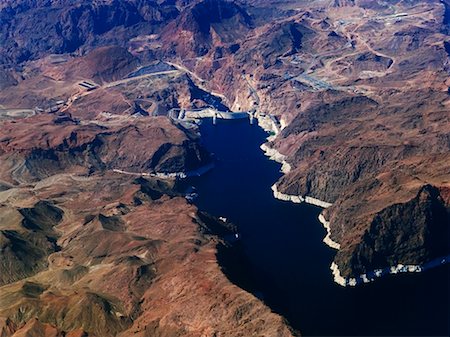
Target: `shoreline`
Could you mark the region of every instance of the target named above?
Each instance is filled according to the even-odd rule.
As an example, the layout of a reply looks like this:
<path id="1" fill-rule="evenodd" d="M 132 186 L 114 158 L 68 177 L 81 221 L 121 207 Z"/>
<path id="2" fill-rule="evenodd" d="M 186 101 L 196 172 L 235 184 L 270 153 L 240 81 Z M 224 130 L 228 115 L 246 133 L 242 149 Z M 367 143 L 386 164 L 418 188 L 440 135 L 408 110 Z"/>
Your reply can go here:
<path id="1" fill-rule="evenodd" d="M 339 268 L 334 262 L 331 264 L 330 269 L 332 272 L 334 278 L 334 282 L 342 286 L 356 286 L 361 284 L 373 282 L 374 281 L 385 276 L 403 273 L 417 273 L 421 272 L 450 263 L 450 255 L 435 258 L 425 263 L 417 265 L 409 265 L 399 264 L 381 269 L 376 269 L 368 273 L 362 274 L 357 277 L 350 277 L 346 278 L 341 275 Z"/>
<path id="2" fill-rule="evenodd" d="M 450 255 L 447 256 L 439 257 L 420 265 L 406 265 L 400 263 L 394 266 L 390 266 L 382 269 L 377 269 L 367 273 L 354 277 L 342 277 L 339 268 L 335 262 L 333 261 L 330 267 L 333 277 L 334 282 L 344 287 L 349 286 L 356 286 L 361 284 L 373 282 L 384 276 L 402 273 L 415 273 L 422 272 L 435 267 L 450 263 Z M 322 208 L 326 208 L 332 205 L 332 204 L 307 196 L 306 197 L 293 195 L 284 194 L 278 191 L 276 183 L 271 187 L 274 193 L 274 197 L 279 200 L 288 201 L 295 203 L 300 203 L 304 202 L 318 206 Z M 331 239 L 331 233 L 330 222 L 326 220 L 322 213 L 318 217 L 319 221 L 327 231 L 327 233 L 323 241 L 326 245 L 338 251 L 341 247 L 340 244 Z"/>
<path id="3" fill-rule="evenodd" d="M 165 179 L 173 178 L 184 179 L 191 177 L 200 176 L 206 173 L 214 168 L 214 163 L 212 162 L 193 170 L 185 172 L 162 173 L 145 173 L 147 172 L 140 173 L 136 172 L 132 172 L 116 169 L 112 169 L 113 172 L 122 174 L 139 176 L 148 177 L 155 177 Z"/>
<path id="4" fill-rule="evenodd" d="M 305 203 L 314 205 L 325 209 L 333 205 L 330 203 L 309 196 L 293 195 L 285 194 L 279 191 L 278 190 L 276 182 L 271 188 L 273 192 L 275 198 L 280 200 L 293 202 L 294 203 L 300 203 L 305 202 Z"/>
<path id="5" fill-rule="evenodd" d="M 331 233 L 330 222 L 326 220 L 322 214 L 319 214 L 318 220 L 323 226 L 326 229 L 327 233 L 327 234 L 323 240 L 324 243 L 330 247 L 334 249 L 338 250 L 341 248 L 339 243 L 336 242 L 331 239 Z"/>
<path id="6" fill-rule="evenodd" d="M 394 266 L 390 266 L 382 269 L 377 269 L 367 273 L 354 277 L 342 277 L 339 268 L 335 262 L 333 261 L 330 267 L 333 277 L 334 282 L 344 287 L 349 286 L 356 286 L 361 284 L 373 282 L 384 276 L 402 273 L 415 273 L 422 272 L 435 267 L 449 263 L 450 263 L 450 255 L 447 256 L 439 257 L 420 265 L 406 265 L 400 263 Z M 332 205 L 332 204 L 307 196 L 306 197 L 293 195 L 289 195 L 279 192 L 275 183 L 272 187 L 273 192 L 276 199 L 298 203 L 304 202 L 318 206 L 322 208 L 326 208 Z M 331 239 L 331 231 L 330 222 L 326 220 L 322 213 L 318 217 L 319 222 L 323 225 L 327 233 L 323 241 L 328 246 L 333 249 L 338 250 L 341 248 L 340 244 Z"/>
<path id="7" fill-rule="evenodd" d="M 291 165 L 285 160 L 286 156 L 282 154 L 278 151 L 275 149 L 271 148 L 264 143 L 260 147 L 260 148 L 264 153 L 265 156 L 269 157 L 269 159 L 281 164 L 282 165 L 280 171 L 284 174 L 288 174 L 291 170 Z"/>
<path id="8" fill-rule="evenodd" d="M 450 255 L 439 257 L 420 265 L 409 265 L 399 264 L 381 269 L 377 269 L 367 273 L 354 277 L 342 277 L 339 268 L 335 262 L 333 261 L 330 267 L 333 277 L 333 281 L 343 287 L 349 286 L 353 287 L 361 284 L 373 282 L 384 276 L 402 273 L 415 273 L 422 272 L 435 267 L 450 263 Z M 271 188 L 273 192 L 274 198 L 284 201 L 299 203 L 305 202 L 325 209 L 333 205 L 332 204 L 309 196 L 293 195 L 285 194 L 279 191 L 276 182 Z M 264 143 L 260 147 L 261 149 L 268 158 L 282 165 L 280 170 L 284 175 L 291 171 L 292 167 L 286 160 L 286 156 Z M 279 133 L 279 129 L 270 118 L 258 116 L 258 125 L 264 130 L 269 133 L 274 133 L 267 137 L 268 142 L 274 140 Z M 323 241 L 328 246 L 337 250 L 341 248 L 340 244 L 331 239 L 331 229 L 330 222 L 326 220 L 322 213 L 318 215 L 318 220 L 323 226 L 327 233 Z"/>
<path id="9" fill-rule="evenodd" d="M 279 163 L 282 165 L 281 170 L 282 173 L 285 174 L 289 173 L 291 170 L 291 166 L 286 160 L 286 156 L 282 154 L 277 150 L 268 146 L 267 143 L 263 143 L 260 147 L 264 153 L 269 159 Z M 278 127 L 273 119 L 267 116 L 262 116 L 258 114 L 256 117 L 258 126 L 268 133 L 274 133 L 265 138 L 269 141 L 273 141 L 280 132 L 280 127 Z M 283 129 L 282 125 L 281 129 Z"/>

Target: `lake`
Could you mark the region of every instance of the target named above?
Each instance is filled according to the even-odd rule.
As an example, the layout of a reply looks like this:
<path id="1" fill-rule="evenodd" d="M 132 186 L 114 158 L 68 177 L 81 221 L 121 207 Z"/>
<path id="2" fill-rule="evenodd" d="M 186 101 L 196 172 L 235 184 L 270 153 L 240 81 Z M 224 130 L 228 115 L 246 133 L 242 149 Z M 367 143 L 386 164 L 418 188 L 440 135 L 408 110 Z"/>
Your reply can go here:
<path id="1" fill-rule="evenodd" d="M 204 120 L 200 127 L 203 145 L 214 154 L 215 168 L 203 176 L 193 179 L 192 183 L 196 188 L 199 195 L 195 202 L 197 206 L 213 215 L 225 217 L 238 226 L 241 237 L 239 244 L 243 255 L 233 260 L 223 258 L 224 270 L 231 281 L 260 297 L 275 311 L 286 317 L 290 324 L 305 336 L 354 335 L 449 335 L 449 265 L 430 270 L 424 273 L 395 275 L 386 277 L 371 283 L 352 288 L 345 288 L 334 283 L 329 267 L 336 252 L 322 242 L 326 232 L 317 219 L 321 209 L 307 204 L 297 204 L 276 200 L 273 196 L 271 187 L 281 175 L 280 164 L 269 160 L 260 149 L 260 145 L 265 142 L 266 133 L 256 125 L 251 125 L 246 121 L 219 121 L 214 127 L 210 120 Z"/>

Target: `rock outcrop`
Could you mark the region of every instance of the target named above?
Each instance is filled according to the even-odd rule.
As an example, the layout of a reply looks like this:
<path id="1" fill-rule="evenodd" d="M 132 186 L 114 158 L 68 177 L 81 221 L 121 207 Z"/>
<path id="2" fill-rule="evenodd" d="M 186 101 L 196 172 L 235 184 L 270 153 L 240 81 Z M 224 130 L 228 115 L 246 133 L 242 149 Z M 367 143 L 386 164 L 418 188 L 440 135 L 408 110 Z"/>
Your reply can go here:
<path id="1" fill-rule="evenodd" d="M 9 176 L 4 176 L 5 180 L 24 182 L 28 180 L 43 179 L 52 175 L 64 172 L 81 172 L 92 173 L 104 170 L 119 170 L 134 174 L 169 173 L 187 172 L 198 168 L 208 163 L 208 153 L 200 146 L 196 136 L 188 135 L 170 123 L 168 119 L 164 117 L 135 122 L 121 126 L 107 127 L 94 124 L 84 125 L 70 118 L 62 123 L 50 116 L 36 116 L 18 125 L 14 122 L 4 122 L 0 134 L 0 153 L 5 160 L 2 166 L 6 167 L 10 164 L 21 163 L 12 170 L 8 170 Z M 30 131 L 30 124 L 40 129 L 38 136 Z"/>

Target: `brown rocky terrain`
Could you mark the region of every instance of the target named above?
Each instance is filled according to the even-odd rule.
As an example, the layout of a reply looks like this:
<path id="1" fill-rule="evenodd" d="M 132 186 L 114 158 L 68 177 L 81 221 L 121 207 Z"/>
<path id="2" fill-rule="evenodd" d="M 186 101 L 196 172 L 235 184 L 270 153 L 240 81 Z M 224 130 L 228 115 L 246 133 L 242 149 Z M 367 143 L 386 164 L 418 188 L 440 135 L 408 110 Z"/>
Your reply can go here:
<path id="1" fill-rule="evenodd" d="M 294 334 L 283 319 L 274 313 L 257 298 L 232 284 L 223 273 L 216 257 L 219 246 L 232 249 L 223 237 L 234 233 L 234 226 L 201 213 L 183 197 L 184 189 L 171 174 L 187 172 L 209 163 L 209 156 L 199 144 L 197 132 L 178 127 L 165 117 L 122 117 L 109 120 L 72 118 L 69 114 L 41 114 L 25 118 L 8 118 L 1 121 L 0 236 L 0 318 L 1 336 L 213 336 L 219 333 L 225 336 L 290 336 Z"/>
<path id="2" fill-rule="evenodd" d="M 3 336 L 60 336 L 64 335 L 101 336 L 201 336 L 211 336 L 219 331 L 226 336 L 269 335 L 290 336 L 291 332 L 280 317 L 274 314 L 256 298 L 230 283 L 222 273 L 216 258 L 217 245 L 226 244 L 218 238 L 217 228 L 226 233 L 233 230 L 224 223 L 201 215 L 181 197 L 165 195 L 160 181 L 155 178 L 139 179 L 125 175 L 106 172 L 90 177 L 66 173 L 55 175 L 26 187 L 13 187 L 1 193 L 2 210 L 1 239 L 2 278 L 0 315 L 4 318 L 0 327 Z"/>
<path id="3" fill-rule="evenodd" d="M 0 5 L 0 16 L 2 23 L 1 37 L 2 63 L 18 63 L 52 53 L 59 54 L 76 52 L 80 50 L 105 43 L 123 45 L 131 38 L 141 33 L 151 34 L 179 13 L 175 2 L 163 2 L 151 1 L 147 3 L 133 0 L 125 1 L 110 0 L 106 1 L 64 0 L 59 1 L 35 0 L 5 0 Z M 44 33 L 46 38 L 42 38 Z"/>
<path id="4" fill-rule="evenodd" d="M 260 300 L 229 282 L 222 272 L 216 258 L 218 247 L 227 246 L 222 234 L 233 233 L 232 225 L 202 214 L 182 197 L 183 192 L 171 175 L 198 169 L 210 159 L 199 143 L 197 131 L 171 122 L 166 116 L 172 108 L 202 107 L 213 103 L 235 111 L 255 109 L 262 125 L 267 125 L 267 116 L 273 117 L 272 136 L 267 145 L 280 153 L 290 168 L 277 183 L 277 191 L 287 196 L 308 196 L 333 204 L 321 213 L 330 226 L 329 238 L 339 247 L 334 261 L 343 277 L 348 278 L 398 264 L 420 265 L 449 254 L 450 160 L 449 124 L 448 32 L 450 4 L 446 1 L 280 1 L 248 0 L 143 1 L 127 0 L 85 1 L 7 0 L 0 2 L 0 336 L 286 336 L 294 334 L 281 317 L 271 312 Z"/>
<path id="5" fill-rule="evenodd" d="M 210 162 L 209 154 L 200 145 L 198 131 L 173 124 L 165 115 L 170 108 L 206 105 L 210 99 L 221 101 L 197 86 L 188 73 L 152 59 L 142 69 L 141 61 L 124 48 L 107 46 L 94 49 L 84 55 L 46 56 L 17 66 L 22 68 L 7 70 L 16 81 L 8 81 L 1 92 L 0 127 L 0 223 L 0 269 L 0 335 L 8 336 L 213 336 L 219 333 L 225 336 L 290 336 L 294 334 L 283 319 L 274 313 L 257 298 L 234 285 L 224 276 L 216 256 L 218 248 L 232 249 L 222 237 L 235 233 L 232 225 L 199 212 L 183 198 L 185 192 L 174 176 L 198 169 Z M 95 90 L 86 90 L 78 85 L 83 81 L 96 84 Z"/>
<path id="6" fill-rule="evenodd" d="M 197 169 L 208 162 L 208 155 L 196 141 L 197 136 L 193 134 L 187 134 L 171 124 L 167 118 L 154 118 L 143 121 L 138 119 L 119 125 L 106 126 L 93 123 L 89 124 L 80 122 L 65 116 L 58 117 L 39 115 L 27 119 L 21 123 L 5 121 L 2 126 L 0 140 L 1 145 L 0 154 L 3 158 L 4 171 L 8 174 L 2 178 L 6 181 L 13 182 L 25 182 L 43 178 L 63 172 L 82 172 L 87 174 L 106 169 L 111 170 L 119 170 L 137 174 L 144 173 L 172 173 L 185 172 Z M 31 127 L 38 128 L 41 132 L 37 135 L 29 131 Z"/>
<path id="7" fill-rule="evenodd" d="M 449 254 L 448 245 L 449 173 L 448 54 L 446 29 L 448 4 L 440 1 L 396 2 L 386 6 L 380 2 L 336 1 L 325 7 L 321 2 L 295 3 L 284 1 L 276 4 L 273 12 L 282 17 L 266 21 L 254 19 L 246 36 L 234 40 L 235 50 L 217 57 L 216 49 L 229 50 L 227 40 L 217 40 L 216 46 L 194 61 L 178 47 L 177 60 L 209 81 L 210 88 L 225 94 L 229 105 L 236 109 L 248 109 L 259 103 L 259 112 L 275 116 L 280 122 L 278 135 L 269 145 L 283 154 L 292 169 L 277 184 L 277 191 L 289 196 L 307 196 L 334 204 L 322 214 L 331 225 L 331 239 L 341 246 L 335 261 L 343 277 L 355 277 L 374 269 L 403 264 L 419 265 Z M 261 13 L 268 4 L 263 1 L 254 1 L 251 5 L 260 7 Z M 255 8 L 239 4 L 249 13 L 255 13 Z M 411 218 L 402 209 L 413 209 L 415 216 Z M 413 206 L 422 197 L 429 201 Z"/>

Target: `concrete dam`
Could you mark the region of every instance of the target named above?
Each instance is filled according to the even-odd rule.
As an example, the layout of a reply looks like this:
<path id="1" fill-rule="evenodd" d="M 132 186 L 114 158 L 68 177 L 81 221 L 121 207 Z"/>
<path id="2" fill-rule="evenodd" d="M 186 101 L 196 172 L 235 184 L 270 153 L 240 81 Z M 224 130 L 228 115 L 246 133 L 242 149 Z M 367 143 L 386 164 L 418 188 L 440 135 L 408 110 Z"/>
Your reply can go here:
<path id="1" fill-rule="evenodd" d="M 230 120 L 237 119 L 250 119 L 250 122 L 253 122 L 254 112 L 235 112 L 229 111 L 227 112 L 223 111 L 219 111 L 214 108 L 210 107 L 198 109 L 180 109 L 178 108 L 169 110 L 169 117 L 174 120 L 181 121 L 187 121 L 200 119 L 207 118 L 212 118 L 214 124 L 217 119 L 226 119 Z"/>

